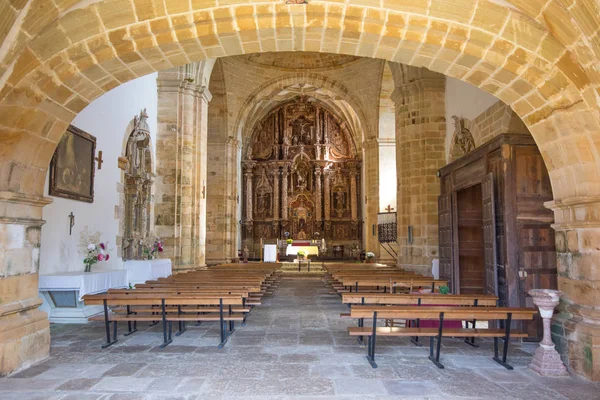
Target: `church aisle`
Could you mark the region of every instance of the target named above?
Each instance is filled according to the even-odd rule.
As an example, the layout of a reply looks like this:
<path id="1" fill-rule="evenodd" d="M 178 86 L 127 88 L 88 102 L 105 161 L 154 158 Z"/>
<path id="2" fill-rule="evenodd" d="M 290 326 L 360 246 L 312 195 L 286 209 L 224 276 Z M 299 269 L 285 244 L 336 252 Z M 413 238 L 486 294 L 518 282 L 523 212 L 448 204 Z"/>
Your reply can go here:
<path id="1" fill-rule="evenodd" d="M 110 349 L 100 350 L 104 333 L 102 324 L 74 325 L 52 325 L 52 351 L 49 359 L 9 378 L 0 378 L 0 399 L 91 399 L 95 400 L 140 399 L 321 399 L 381 399 L 405 397 L 418 398 L 481 398 L 594 399 L 600 389 L 599 385 L 574 378 L 544 379 L 537 377 L 526 368 L 531 358 L 530 353 L 534 346 L 514 346 L 511 358 L 516 371 L 504 371 L 490 359 L 489 342 L 482 345 L 480 349 L 469 348 L 456 339 L 444 342 L 445 370 L 439 370 L 426 359 L 427 348 L 417 348 L 405 340 L 382 338 L 378 341 L 378 369 L 372 369 L 365 358 L 365 352 L 347 332 L 350 321 L 340 319 L 339 314 L 347 310 L 337 295 L 330 295 L 319 278 L 285 277 L 275 294 L 252 312 L 246 326 L 238 328 L 224 348 L 220 350 L 214 345 L 219 332 L 216 324 L 204 324 L 198 327 L 191 326 L 166 349 L 158 349 L 162 334 L 159 327 L 147 328 L 127 338 L 119 334 L 119 343 Z"/>

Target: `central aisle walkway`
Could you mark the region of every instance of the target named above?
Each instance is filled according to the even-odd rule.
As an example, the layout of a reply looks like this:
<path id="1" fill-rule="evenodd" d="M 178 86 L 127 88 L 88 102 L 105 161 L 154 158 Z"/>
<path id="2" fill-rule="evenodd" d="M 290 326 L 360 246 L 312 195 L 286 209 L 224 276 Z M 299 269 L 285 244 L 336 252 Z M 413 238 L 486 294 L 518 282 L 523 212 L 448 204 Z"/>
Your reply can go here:
<path id="1" fill-rule="evenodd" d="M 120 333 L 118 345 L 106 350 L 99 349 L 103 339 L 103 325 L 52 325 L 52 358 L 12 377 L 0 379 L 0 399 L 75 399 L 79 400 L 196 399 L 384 399 L 404 397 L 417 398 L 563 399 L 598 399 L 599 385 L 575 378 L 541 379 L 525 369 L 531 358 L 529 352 L 536 346 L 528 346 L 529 353 L 515 346 L 510 360 L 516 371 L 506 371 L 491 360 L 491 348 L 488 342 L 479 349 L 471 348 L 456 340 L 445 341 L 442 356 L 447 369 L 439 370 L 426 358 L 428 349 L 415 347 L 406 340 L 378 339 L 377 369 L 372 369 L 365 358 L 365 350 L 346 334 L 350 321 L 340 319 L 339 314 L 347 310 L 337 295 L 331 295 L 318 278 L 284 278 L 275 294 L 252 312 L 245 327 L 238 328 L 223 350 L 216 349 L 218 330 L 215 323 L 192 327 L 163 351 L 156 346 L 162 342 L 160 328 L 154 327 L 125 338 Z"/>

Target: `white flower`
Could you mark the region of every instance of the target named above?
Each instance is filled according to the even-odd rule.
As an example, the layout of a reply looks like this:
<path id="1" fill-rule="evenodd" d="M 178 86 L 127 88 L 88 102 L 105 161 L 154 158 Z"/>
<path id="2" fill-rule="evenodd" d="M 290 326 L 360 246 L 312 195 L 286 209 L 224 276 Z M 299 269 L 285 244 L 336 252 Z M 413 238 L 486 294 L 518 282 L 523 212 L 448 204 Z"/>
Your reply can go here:
<path id="1" fill-rule="evenodd" d="M 88 250 L 91 251 L 95 250 L 96 249 L 96 245 L 93 244 L 89 244 L 87 247 Z"/>

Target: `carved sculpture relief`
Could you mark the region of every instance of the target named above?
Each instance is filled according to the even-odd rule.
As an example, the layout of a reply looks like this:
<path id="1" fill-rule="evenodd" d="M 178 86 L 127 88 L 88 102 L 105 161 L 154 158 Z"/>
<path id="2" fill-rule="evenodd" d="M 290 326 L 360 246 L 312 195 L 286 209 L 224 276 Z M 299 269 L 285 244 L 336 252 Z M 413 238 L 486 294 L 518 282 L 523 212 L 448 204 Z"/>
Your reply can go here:
<path id="1" fill-rule="evenodd" d="M 124 187 L 125 199 L 125 210 L 123 222 L 123 235 L 122 244 L 124 260 L 133 259 L 142 259 L 143 255 L 142 242 L 150 233 L 151 204 L 152 188 L 154 177 L 152 170 L 152 153 L 149 128 L 147 121 L 148 116 L 145 109 L 138 116 L 134 117 L 134 127 L 127 142 L 126 149 L 127 168 L 124 172 L 125 183 Z"/>
<path id="2" fill-rule="evenodd" d="M 473 137 L 471 133 L 465 126 L 465 120 L 456 116 L 452 116 L 454 123 L 455 130 L 453 135 L 454 137 L 454 144 L 459 146 L 463 153 L 463 154 L 467 154 L 475 149 L 475 143 Z"/>
<path id="3" fill-rule="evenodd" d="M 357 151 L 346 123 L 315 99 L 299 96 L 273 110 L 254 127 L 246 152 L 244 181 L 246 198 L 244 216 L 245 242 L 255 244 L 261 239 L 276 239 L 265 234 L 280 236 L 287 231 L 293 239 L 312 238 L 316 231 L 327 240 L 354 241 L 360 240 L 360 233 L 357 228 L 360 213 L 356 185 L 360 185 L 360 174 L 355 173 L 360 166 Z M 255 230 L 247 229 L 253 220 Z M 268 226 L 270 230 L 263 229 L 258 226 Z"/>

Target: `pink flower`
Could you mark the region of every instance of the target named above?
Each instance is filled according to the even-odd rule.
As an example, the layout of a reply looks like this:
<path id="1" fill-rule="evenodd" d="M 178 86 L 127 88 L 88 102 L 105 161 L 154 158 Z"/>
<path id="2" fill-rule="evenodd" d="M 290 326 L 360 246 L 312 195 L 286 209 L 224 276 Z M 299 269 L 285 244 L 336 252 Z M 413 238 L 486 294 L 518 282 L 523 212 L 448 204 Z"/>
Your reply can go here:
<path id="1" fill-rule="evenodd" d="M 108 254 L 106 254 L 105 259 L 105 261 L 108 261 L 110 257 L 110 255 Z"/>
<path id="2" fill-rule="evenodd" d="M 103 251 L 104 249 L 105 251 L 106 247 L 104 243 L 100 243 L 99 245 Z"/>
<path id="3" fill-rule="evenodd" d="M 159 252 L 163 252 L 163 247 L 161 246 L 159 246 L 158 249 Z"/>
<path id="4" fill-rule="evenodd" d="M 103 254 L 98 254 L 97 258 L 99 262 L 100 261 L 104 261 L 105 257 Z"/>

